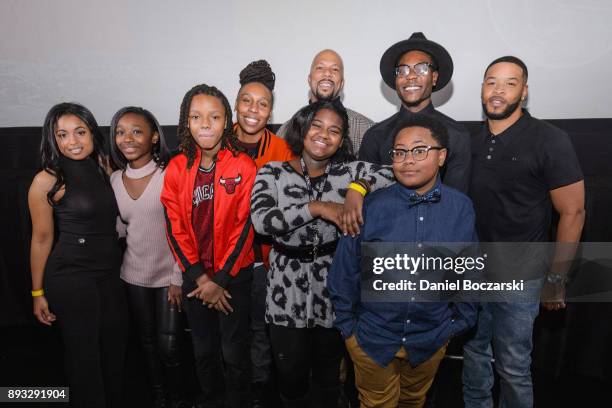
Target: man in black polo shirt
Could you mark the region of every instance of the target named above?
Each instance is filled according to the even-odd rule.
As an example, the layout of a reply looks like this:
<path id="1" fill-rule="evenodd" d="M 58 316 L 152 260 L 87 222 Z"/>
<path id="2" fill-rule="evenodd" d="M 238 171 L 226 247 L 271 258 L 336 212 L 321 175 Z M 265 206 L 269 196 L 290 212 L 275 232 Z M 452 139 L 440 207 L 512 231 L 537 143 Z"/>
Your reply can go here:
<path id="1" fill-rule="evenodd" d="M 481 242 L 517 242 L 528 243 L 549 241 L 549 231 L 553 206 L 560 216 L 556 238 L 556 242 L 575 243 L 579 241 L 584 221 L 584 186 L 582 173 L 572 145 L 567 135 L 558 128 L 532 117 L 521 105 L 527 95 L 528 67 L 517 57 L 500 57 L 487 66 L 482 87 L 482 104 L 487 120 L 482 132 L 472 140 L 472 174 L 470 192 L 476 210 L 476 228 Z M 465 344 L 463 376 L 465 408 L 482 407 L 493 407 L 491 390 L 494 383 L 490 357 L 495 357 L 495 368 L 500 377 L 500 406 L 517 408 L 533 406 L 533 393 L 530 371 L 533 323 L 539 311 L 539 303 L 534 296 L 529 303 L 507 302 L 483 303 L 475 335 Z M 563 287 L 565 276 L 548 273 L 546 279 L 540 266 L 538 275 L 534 275 L 533 262 L 528 256 L 511 258 L 507 256 L 503 258 L 505 272 L 511 270 L 511 278 L 526 279 L 525 287 L 538 297 L 543 284 L 545 290 L 556 287 L 559 297 L 544 303 L 545 308 L 554 310 L 565 307 Z"/>
<path id="2" fill-rule="evenodd" d="M 453 62 L 451 56 L 441 45 L 429 40 L 420 32 L 416 32 L 408 39 L 397 43 L 390 47 L 383 55 L 380 62 L 380 72 L 385 83 L 396 91 L 402 102 L 399 112 L 374 126 L 365 133 L 358 155 L 359 159 L 373 163 L 391 165 L 391 160 L 388 152 L 393 146 L 393 135 L 392 131 L 398 122 L 417 113 L 432 117 L 442 122 L 448 130 L 449 142 L 447 161 L 441 173 L 443 183 L 466 194 L 469 186 L 470 152 L 470 137 L 467 128 L 433 108 L 430 94 L 443 88 L 450 81 L 453 71 Z"/>

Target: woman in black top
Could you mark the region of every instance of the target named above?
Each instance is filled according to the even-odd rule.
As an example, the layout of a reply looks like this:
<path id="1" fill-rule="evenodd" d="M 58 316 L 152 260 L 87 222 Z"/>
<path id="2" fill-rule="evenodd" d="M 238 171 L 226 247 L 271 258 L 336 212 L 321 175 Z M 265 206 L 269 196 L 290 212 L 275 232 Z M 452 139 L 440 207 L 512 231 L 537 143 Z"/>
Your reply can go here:
<path id="1" fill-rule="evenodd" d="M 81 105 L 70 103 L 62 103 L 51 108 L 45 120 L 41 144 L 41 160 L 43 170 L 36 175 L 29 190 L 28 199 L 32 222 L 31 265 L 34 313 L 41 323 L 51 325 L 55 320 L 59 323 L 65 348 L 71 403 L 78 407 L 112 407 L 121 405 L 121 391 L 127 330 L 126 305 L 119 277 L 120 254 L 115 227 L 117 205 L 106 173 L 101 165 L 103 137 L 91 112 Z M 55 226 L 59 234 L 53 247 Z"/>

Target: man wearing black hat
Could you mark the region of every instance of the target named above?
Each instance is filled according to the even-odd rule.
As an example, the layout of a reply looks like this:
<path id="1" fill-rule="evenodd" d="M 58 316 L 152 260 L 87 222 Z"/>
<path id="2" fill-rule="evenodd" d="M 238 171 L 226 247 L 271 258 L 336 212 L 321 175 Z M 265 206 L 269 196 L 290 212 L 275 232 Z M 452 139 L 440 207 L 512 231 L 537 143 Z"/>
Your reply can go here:
<path id="1" fill-rule="evenodd" d="M 442 180 L 445 184 L 467 194 L 471 156 L 470 149 L 470 137 L 467 129 L 449 117 L 434 109 L 431 100 L 431 93 L 443 88 L 450 81 L 453 71 L 453 64 L 451 56 L 442 46 L 425 38 L 424 33 L 416 32 L 409 39 L 397 43 L 390 47 L 383 55 L 380 62 L 380 72 L 385 83 L 390 87 L 395 89 L 402 102 L 399 112 L 374 126 L 365 133 L 359 152 L 359 159 L 373 163 L 391 165 L 391 160 L 388 152 L 393 146 L 392 130 L 401 119 L 408 118 L 416 113 L 436 118 L 446 125 L 449 136 L 449 152 L 446 165 L 442 172 Z"/>

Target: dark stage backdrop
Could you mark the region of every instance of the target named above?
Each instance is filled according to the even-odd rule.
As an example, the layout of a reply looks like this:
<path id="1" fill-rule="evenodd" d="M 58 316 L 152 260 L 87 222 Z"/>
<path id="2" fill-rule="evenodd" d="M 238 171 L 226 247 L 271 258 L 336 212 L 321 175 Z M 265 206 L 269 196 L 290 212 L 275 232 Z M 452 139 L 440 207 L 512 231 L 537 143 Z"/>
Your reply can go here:
<path id="1" fill-rule="evenodd" d="M 2 218 L 0 262 L 0 328 L 34 325 L 30 292 L 29 258 L 30 222 L 27 205 L 27 192 L 32 179 L 39 167 L 38 153 L 41 131 L 41 127 L 23 127 L 19 128 L 0 128 L 0 181 L 1 185 L 0 212 Z M 604 304 L 571 304 L 566 311 L 555 314 L 543 313 L 538 319 L 535 338 L 536 344 L 535 362 L 544 370 L 556 373 L 565 370 L 577 371 L 599 378 L 612 378 L 610 370 L 612 363 L 612 303 Z M 612 119 L 577 119 L 573 120 L 550 120 L 551 123 L 565 130 L 570 136 L 575 148 L 585 176 L 586 192 L 586 221 L 582 241 L 612 241 Z M 176 147 L 176 126 L 163 126 L 170 146 Z M 474 135 L 483 125 L 479 122 L 463 122 Z M 102 128 L 106 134 L 109 128 Z"/>

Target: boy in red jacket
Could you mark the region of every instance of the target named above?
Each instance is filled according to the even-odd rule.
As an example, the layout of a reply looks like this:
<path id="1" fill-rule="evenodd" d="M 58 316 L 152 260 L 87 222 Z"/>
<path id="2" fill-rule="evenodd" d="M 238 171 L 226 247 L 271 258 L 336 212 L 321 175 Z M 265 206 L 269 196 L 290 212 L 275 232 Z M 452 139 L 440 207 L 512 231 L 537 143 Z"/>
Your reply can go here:
<path id="1" fill-rule="evenodd" d="M 191 330 L 198 377 L 202 391 L 201 399 L 209 406 L 224 406 L 241 407 L 246 403 L 249 381 L 249 320 L 250 294 L 253 260 L 253 231 L 250 219 L 250 198 L 256 172 L 256 167 L 251 158 L 235 149 L 235 136 L 232 129 L 231 109 L 226 97 L 216 88 L 205 85 L 197 85 L 187 92 L 181 105 L 178 132 L 181 153 L 171 160 L 167 168 L 161 200 L 165 208 L 168 239 L 176 259 L 184 273 L 183 293 L 187 297 L 184 307 Z M 225 372 L 225 398 L 224 390 L 221 372 Z M 225 362 L 222 367 L 220 354 Z"/>

